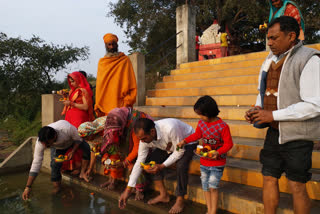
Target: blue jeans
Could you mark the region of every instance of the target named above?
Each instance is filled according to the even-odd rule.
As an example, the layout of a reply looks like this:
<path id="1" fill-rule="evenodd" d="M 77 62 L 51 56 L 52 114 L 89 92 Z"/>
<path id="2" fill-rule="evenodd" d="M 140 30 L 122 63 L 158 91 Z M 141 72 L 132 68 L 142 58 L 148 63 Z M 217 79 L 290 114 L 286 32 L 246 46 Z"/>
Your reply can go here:
<path id="1" fill-rule="evenodd" d="M 202 189 L 205 191 L 209 191 L 209 188 L 216 189 L 218 189 L 219 184 L 224 170 L 224 166 L 214 167 L 216 166 L 209 167 L 201 165 L 200 164 L 201 177 Z"/>

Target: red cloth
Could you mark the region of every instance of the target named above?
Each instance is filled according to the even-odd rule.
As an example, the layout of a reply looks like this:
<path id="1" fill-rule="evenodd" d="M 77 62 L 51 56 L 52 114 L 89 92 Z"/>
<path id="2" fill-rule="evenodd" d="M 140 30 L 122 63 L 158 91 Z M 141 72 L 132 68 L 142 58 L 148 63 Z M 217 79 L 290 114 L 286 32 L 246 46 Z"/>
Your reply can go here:
<path id="1" fill-rule="evenodd" d="M 299 11 L 294 5 L 290 4 L 288 4 L 284 13 L 284 16 L 288 16 L 292 17 L 296 19 L 300 27 L 301 27 L 301 19 Z"/>
<path id="2" fill-rule="evenodd" d="M 196 43 L 196 50 L 199 50 L 200 46 L 199 41 L 199 36 L 197 36 L 195 37 Z"/>
<path id="3" fill-rule="evenodd" d="M 110 174 L 111 177 L 117 179 L 119 179 L 123 177 L 123 168 L 121 167 L 118 168 L 110 166 L 109 168 L 105 168 L 104 170 L 104 174 L 106 175 Z M 105 154 L 104 154 L 101 160 L 101 161 L 103 164 L 105 160 L 110 159 L 110 160 L 116 162 L 114 161 L 120 160 L 120 156 L 119 153 L 114 155 L 110 155 L 107 153 Z"/>
<path id="4" fill-rule="evenodd" d="M 70 74 L 67 76 L 70 77 L 77 83 L 78 87 L 76 88 L 70 84 L 69 78 L 68 79 L 69 86 L 71 90 L 70 89 L 69 96 L 69 100 L 75 103 L 79 104 L 83 104 L 83 97 L 84 97 L 88 105 L 88 110 L 84 111 L 72 106 L 65 106 L 64 110 L 63 110 L 62 114 L 66 114 L 65 119 L 77 128 L 81 124 L 85 122 L 94 120 L 93 110 L 92 103 L 92 96 L 93 94 L 89 84 L 84 76 L 79 72 L 74 72 Z"/>
<path id="5" fill-rule="evenodd" d="M 214 144 L 206 144 L 205 142 L 204 146 L 209 145 L 213 150 L 217 150 L 219 152 L 219 157 L 217 159 L 213 160 L 206 158 L 200 158 L 200 164 L 204 166 L 221 166 L 226 164 L 226 158 L 220 156 L 221 155 L 225 154 L 232 148 L 233 144 L 233 143 L 229 127 L 226 123 L 219 118 L 219 120 L 209 123 L 202 120 L 199 120 L 195 133 L 184 139 L 188 143 L 196 141 L 202 138 L 205 139 L 213 139 L 217 142 Z"/>
<path id="6" fill-rule="evenodd" d="M 82 161 L 82 157 L 83 151 L 81 149 L 77 149 L 74 154 L 72 159 L 68 161 L 64 161 L 62 166 L 62 170 L 64 171 L 68 170 L 72 171 L 78 169 L 80 170 L 81 168 Z M 67 156 L 72 150 L 72 148 L 70 148 L 66 153 L 65 155 Z"/>

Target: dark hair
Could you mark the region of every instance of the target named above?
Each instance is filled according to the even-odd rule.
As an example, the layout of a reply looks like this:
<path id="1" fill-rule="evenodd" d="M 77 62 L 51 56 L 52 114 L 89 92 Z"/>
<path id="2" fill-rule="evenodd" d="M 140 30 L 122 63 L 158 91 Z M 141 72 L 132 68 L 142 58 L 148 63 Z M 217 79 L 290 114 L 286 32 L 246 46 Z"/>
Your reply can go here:
<path id="1" fill-rule="evenodd" d="M 200 114 L 209 118 L 213 118 L 217 116 L 218 116 L 219 112 L 218 106 L 215 100 L 211 97 L 207 95 L 204 96 L 199 98 L 195 104 L 194 107 L 194 111 L 199 114 Z"/>
<path id="2" fill-rule="evenodd" d="M 80 70 L 79 72 L 86 78 L 87 78 L 87 73 L 84 71 Z"/>
<path id="3" fill-rule="evenodd" d="M 57 133 L 54 128 L 47 126 L 42 127 L 39 131 L 38 134 L 39 141 L 43 143 L 47 143 L 48 141 L 49 140 L 54 139 Z"/>
<path id="4" fill-rule="evenodd" d="M 151 129 L 155 128 L 155 124 L 151 119 L 145 118 L 140 118 L 136 120 L 134 124 L 134 132 L 137 133 L 140 129 L 144 129 L 143 130 L 145 134 L 150 134 Z"/>
<path id="5" fill-rule="evenodd" d="M 283 33 L 284 31 L 287 35 L 287 33 L 294 32 L 296 35 L 296 40 L 298 40 L 300 33 L 300 27 L 297 21 L 297 20 L 292 17 L 288 16 L 281 16 L 271 21 L 268 25 L 268 29 L 272 28 L 271 27 L 277 23 L 281 24 L 280 25 L 280 29 Z"/>

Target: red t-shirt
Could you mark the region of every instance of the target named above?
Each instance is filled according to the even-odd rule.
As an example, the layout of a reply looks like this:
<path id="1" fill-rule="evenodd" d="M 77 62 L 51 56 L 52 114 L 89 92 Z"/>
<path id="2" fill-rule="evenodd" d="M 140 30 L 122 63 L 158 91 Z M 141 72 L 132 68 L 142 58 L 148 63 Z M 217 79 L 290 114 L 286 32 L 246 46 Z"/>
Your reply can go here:
<path id="1" fill-rule="evenodd" d="M 222 166 L 226 164 L 226 153 L 232 148 L 233 144 L 232 138 L 230 132 L 229 126 L 223 121 L 219 117 L 219 120 L 209 123 L 202 120 L 199 120 L 195 133 L 184 139 L 188 143 L 196 141 L 202 138 L 206 141 L 211 143 L 204 143 L 204 146 L 209 145 L 213 149 L 218 151 L 219 155 L 217 159 L 200 158 L 200 164 L 204 166 Z"/>

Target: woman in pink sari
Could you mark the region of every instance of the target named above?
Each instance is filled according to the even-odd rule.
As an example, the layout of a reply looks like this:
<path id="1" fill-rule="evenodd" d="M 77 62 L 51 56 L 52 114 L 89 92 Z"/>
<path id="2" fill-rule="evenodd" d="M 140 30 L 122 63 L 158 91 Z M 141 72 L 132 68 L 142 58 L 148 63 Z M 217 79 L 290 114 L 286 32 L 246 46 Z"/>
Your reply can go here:
<path id="1" fill-rule="evenodd" d="M 84 76 L 79 72 L 74 72 L 68 75 L 68 83 L 71 90 L 70 90 L 69 94 L 69 98 L 63 102 L 65 106 L 62 115 L 66 114 L 65 115 L 65 119 L 77 128 L 81 124 L 85 122 L 94 120 L 93 110 L 92 103 L 92 91 L 89 84 Z"/>

